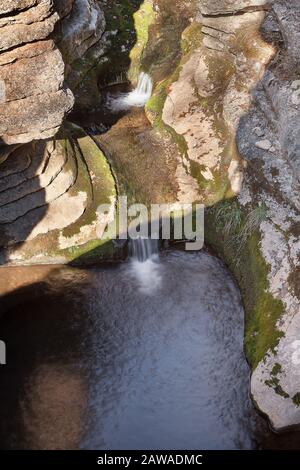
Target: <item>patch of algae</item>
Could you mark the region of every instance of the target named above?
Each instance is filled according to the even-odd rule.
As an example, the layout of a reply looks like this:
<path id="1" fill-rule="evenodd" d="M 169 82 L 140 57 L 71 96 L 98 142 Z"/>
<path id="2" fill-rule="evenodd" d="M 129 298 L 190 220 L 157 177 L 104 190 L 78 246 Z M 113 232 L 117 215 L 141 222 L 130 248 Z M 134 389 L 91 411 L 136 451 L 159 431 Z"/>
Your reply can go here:
<path id="1" fill-rule="evenodd" d="M 179 134 L 171 127 L 164 123 L 162 116 L 165 102 L 173 83 L 177 81 L 183 66 L 202 45 L 203 37 L 201 24 L 195 21 L 184 30 L 181 36 L 180 43 L 181 57 L 172 73 L 163 80 L 158 83 L 151 98 L 146 105 L 146 114 L 153 126 L 163 134 L 167 132 L 176 144 L 180 153 L 185 160 L 189 162 L 189 167 L 191 175 L 197 180 L 199 187 L 204 197 L 204 201 L 206 205 L 211 205 L 221 200 L 225 197 L 229 197 L 233 196 L 228 179 L 228 166 L 233 158 L 239 160 L 236 150 L 236 148 L 233 144 L 234 137 L 230 139 L 229 132 L 221 116 L 221 107 L 218 101 L 222 90 L 232 75 L 234 70 L 232 65 L 225 56 L 223 62 L 212 57 L 207 60 L 208 69 L 211 82 L 215 84 L 219 87 L 219 94 L 207 97 L 197 96 L 198 106 L 204 111 L 205 115 L 213 117 L 213 125 L 215 134 L 224 142 L 229 142 L 224 146 L 219 167 L 212 171 L 213 176 L 212 180 L 207 180 L 201 172 L 205 170 L 205 166 L 188 158 L 188 146 L 184 136 Z"/>

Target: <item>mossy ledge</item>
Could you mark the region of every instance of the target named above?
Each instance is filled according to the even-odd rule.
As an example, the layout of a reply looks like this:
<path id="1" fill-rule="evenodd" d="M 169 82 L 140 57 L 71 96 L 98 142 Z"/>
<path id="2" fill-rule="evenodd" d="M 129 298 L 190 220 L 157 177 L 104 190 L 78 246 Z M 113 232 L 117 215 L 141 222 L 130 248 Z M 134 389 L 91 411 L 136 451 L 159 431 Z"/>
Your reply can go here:
<path id="1" fill-rule="evenodd" d="M 52 203 L 48 204 L 44 202 L 46 214 L 51 216 L 51 220 L 46 219 L 46 224 L 42 220 L 42 225 L 36 235 L 26 240 L 26 243 L 15 244 L 7 253 L 6 265 L 54 264 L 68 264 L 83 265 L 94 264 L 105 261 L 119 260 L 123 258 L 123 250 L 115 245 L 109 237 L 99 238 L 97 231 L 99 220 L 97 210 L 100 205 L 104 204 L 111 208 L 109 212 L 110 221 L 114 219 L 117 202 L 117 190 L 115 181 L 106 157 L 94 141 L 82 128 L 67 122 L 56 138 L 55 144 L 62 154 L 67 156 L 67 162 L 71 162 L 74 175 L 74 182 L 72 186 Z M 68 203 L 67 209 L 61 205 L 60 200 Z M 64 222 L 67 217 L 70 223 Z"/>
<path id="2" fill-rule="evenodd" d="M 283 333 L 277 329 L 277 323 L 284 311 L 284 307 L 281 301 L 274 298 L 268 290 L 269 285 L 268 280 L 269 268 L 260 251 L 260 236 L 259 227 L 253 227 L 253 230 L 248 232 L 248 236 L 241 241 L 249 212 L 234 199 L 223 201 L 206 211 L 205 224 L 205 235 L 206 243 L 213 248 L 228 266 L 238 283 L 240 288 L 245 310 L 245 350 L 246 356 L 253 370 L 257 367 L 258 363 L 263 360 L 270 350 L 274 353 L 276 348 Z M 227 227 L 225 220 L 220 217 L 220 213 L 227 218 Z"/>

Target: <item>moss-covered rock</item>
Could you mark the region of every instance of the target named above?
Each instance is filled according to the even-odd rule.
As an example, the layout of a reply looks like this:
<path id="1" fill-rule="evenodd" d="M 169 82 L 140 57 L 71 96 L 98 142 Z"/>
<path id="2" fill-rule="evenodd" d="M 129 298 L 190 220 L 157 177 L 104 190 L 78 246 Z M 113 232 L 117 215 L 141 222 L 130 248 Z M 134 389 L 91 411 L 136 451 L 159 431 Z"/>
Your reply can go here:
<path id="1" fill-rule="evenodd" d="M 73 184 L 61 195 L 46 207 L 43 215 L 43 206 L 39 209 L 41 213 L 39 222 L 24 243 L 19 245 L 13 245 L 5 250 L 5 258 L 6 264 L 45 264 L 77 262 L 79 264 L 84 264 L 122 257 L 122 253 L 113 243 L 110 238 L 98 238 L 99 219 L 97 208 L 102 204 L 106 204 L 111 208 L 109 221 L 113 220 L 117 198 L 116 185 L 107 160 L 92 138 L 87 135 L 81 128 L 69 124 L 61 133 L 55 145 L 68 155 L 68 159 L 76 170 Z M 31 219 L 27 215 L 27 221 Z M 19 224 L 25 223 L 21 220 Z"/>
<path id="2" fill-rule="evenodd" d="M 274 351 L 283 333 L 277 328 L 277 324 L 283 313 L 284 309 L 282 302 L 274 298 L 268 290 L 269 286 L 268 279 L 269 268 L 261 253 L 260 244 L 260 225 L 264 219 L 259 217 L 253 222 L 253 211 L 259 211 L 259 208 L 251 209 L 245 209 L 239 204 L 237 199 L 232 199 L 220 203 L 207 211 L 205 221 L 205 231 L 206 241 L 219 255 L 226 263 L 235 277 L 240 287 L 245 308 L 245 349 L 246 355 L 253 369 L 255 369 L 259 362 L 264 359 L 269 350 Z"/>

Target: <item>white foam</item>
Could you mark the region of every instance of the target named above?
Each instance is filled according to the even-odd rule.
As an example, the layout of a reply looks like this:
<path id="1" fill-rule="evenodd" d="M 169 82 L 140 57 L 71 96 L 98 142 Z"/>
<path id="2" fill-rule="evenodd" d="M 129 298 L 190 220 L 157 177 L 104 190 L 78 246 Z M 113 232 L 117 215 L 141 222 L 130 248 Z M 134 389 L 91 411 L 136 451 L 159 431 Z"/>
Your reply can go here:
<path id="1" fill-rule="evenodd" d="M 117 112 L 129 110 L 132 107 L 144 107 L 145 105 L 152 95 L 153 85 L 151 77 L 145 73 L 141 73 L 139 77 L 138 84 L 136 88 L 132 91 L 128 93 L 119 93 L 117 96 L 109 95 L 108 94 L 106 106 L 113 112 Z"/>
<path id="2" fill-rule="evenodd" d="M 138 284 L 138 288 L 140 292 L 149 295 L 154 294 L 161 285 L 162 281 L 161 268 L 158 255 L 153 255 L 145 261 L 140 261 L 137 259 L 132 259 L 130 265 L 130 270 L 132 274 L 135 278 Z"/>

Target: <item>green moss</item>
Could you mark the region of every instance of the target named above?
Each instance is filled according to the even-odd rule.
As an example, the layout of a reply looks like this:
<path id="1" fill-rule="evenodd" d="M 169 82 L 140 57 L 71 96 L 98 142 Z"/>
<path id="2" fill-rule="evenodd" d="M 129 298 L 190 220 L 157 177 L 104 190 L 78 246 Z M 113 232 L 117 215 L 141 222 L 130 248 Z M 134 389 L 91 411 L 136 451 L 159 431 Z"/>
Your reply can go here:
<path id="1" fill-rule="evenodd" d="M 296 405 L 294 406 L 300 407 L 300 392 L 299 392 L 295 394 L 292 399 L 294 404 Z"/>
<path id="2" fill-rule="evenodd" d="M 265 356 L 270 349 L 275 354 L 275 349 L 278 344 L 280 339 L 284 336 L 283 332 L 279 331 L 276 326 L 283 313 L 284 309 L 282 302 L 274 298 L 268 291 L 269 284 L 267 278 L 269 269 L 260 252 L 259 244 L 260 238 L 257 232 L 250 238 L 246 251 L 249 265 L 248 269 L 249 277 L 247 282 L 247 269 L 244 275 L 245 277 L 244 296 L 249 296 L 248 302 L 249 308 L 248 313 L 246 310 L 246 325 L 245 344 L 247 356 L 254 368 Z M 245 271 L 244 267 L 239 269 Z"/>
<path id="3" fill-rule="evenodd" d="M 275 363 L 272 369 L 270 379 L 266 380 L 265 379 L 265 384 L 269 387 L 274 389 L 275 393 L 276 393 L 284 398 L 289 398 L 289 394 L 283 390 L 279 380 L 278 375 L 282 373 L 282 368 L 281 364 L 277 363 Z"/>
<path id="4" fill-rule="evenodd" d="M 284 391 L 279 382 L 278 378 L 274 378 L 274 376 L 272 379 L 268 380 L 265 381 L 265 384 L 271 388 L 273 388 L 275 392 L 276 393 L 284 398 L 289 398 L 289 394 L 288 393 Z"/>
<path id="5" fill-rule="evenodd" d="M 85 226 L 90 225 L 96 220 L 96 210 L 102 204 L 110 204 L 113 199 L 116 199 L 116 189 L 115 182 L 108 163 L 105 156 L 93 140 L 80 128 L 74 125 L 68 124 L 68 129 L 69 141 L 67 141 L 67 148 L 72 148 L 78 163 L 78 174 L 77 187 L 82 191 L 86 192 L 89 203 L 83 215 L 73 224 L 63 230 L 61 234 L 65 237 L 71 237 L 79 233 L 81 228 Z"/>
<path id="6" fill-rule="evenodd" d="M 130 80 L 136 80 L 140 71 L 140 67 L 144 50 L 148 42 L 149 34 L 149 29 L 150 25 L 154 22 L 155 18 L 155 13 L 153 8 L 153 4 L 152 0 L 144 0 L 138 11 L 134 13 L 134 25 L 136 33 L 136 42 L 135 46 L 131 49 L 130 54 L 131 63 L 129 71 L 128 76 Z"/>
<path id="7" fill-rule="evenodd" d="M 282 302 L 274 298 L 268 290 L 269 286 L 268 278 L 269 268 L 260 251 L 260 234 L 257 226 L 249 228 L 249 217 L 250 212 L 241 207 L 235 198 L 218 204 L 206 212 L 206 242 L 216 250 L 228 265 L 238 281 L 241 291 L 245 308 L 245 349 L 247 358 L 254 369 L 270 350 L 274 353 L 279 341 L 283 334 L 276 326 L 283 313 L 284 309 Z M 243 241 L 241 245 L 241 236 Z"/>
<path id="8" fill-rule="evenodd" d="M 61 251 L 71 265 L 84 265 L 116 259 L 120 259 L 122 257 L 122 253 L 116 247 L 111 240 L 92 240 L 84 244 L 79 246 L 75 246 L 68 249 Z"/>
<path id="9" fill-rule="evenodd" d="M 111 77 L 112 74 L 117 75 L 124 71 L 126 75 L 131 63 L 129 55 L 130 51 L 135 45 L 137 41 L 137 34 L 135 27 L 134 14 L 139 9 L 140 1 L 136 0 L 121 0 L 117 2 L 114 0 L 108 0 L 103 7 L 106 23 L 106 31 L 110 31 L 114 33 L 109 36 L 110 46 L 106 56 L 108 60 L 98 68 L 98 74 L 100 74 L 100 81 L 107 81 L 107 77 Z"/>
<path id="10" fill-rule="evenodd" d="M 281 364 L 277 363 L 275 363 L 271 372 L 272 377 L 273 376 L 277 376 L 277 375 L 282 373 L 282 368 Z"/>
<path id="11" fill-rule="evenodd" d="M 201 46 L 203 39 L 202 26 L 199 22 L 198 24 L 195 20 L 190 26 L 186 28 L 182 35 L 181 46 L 183 56 L 187 55 L 192 52 L 196 49 Z"/>

